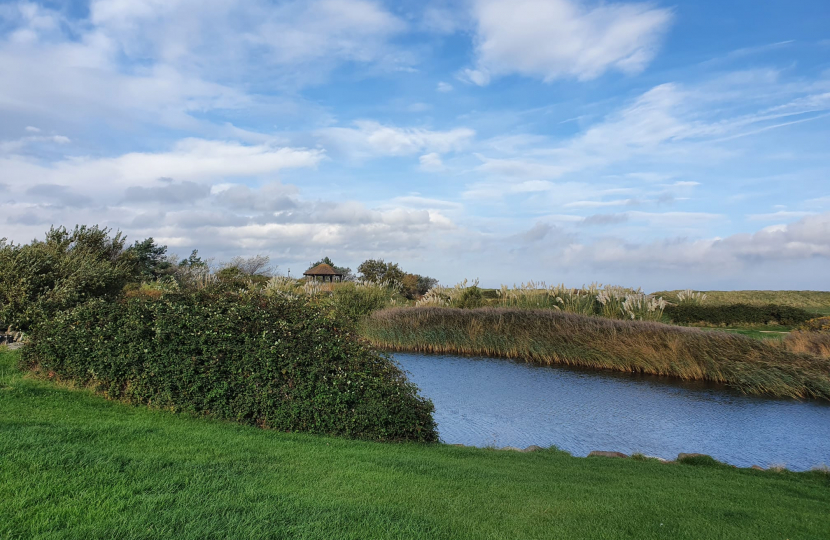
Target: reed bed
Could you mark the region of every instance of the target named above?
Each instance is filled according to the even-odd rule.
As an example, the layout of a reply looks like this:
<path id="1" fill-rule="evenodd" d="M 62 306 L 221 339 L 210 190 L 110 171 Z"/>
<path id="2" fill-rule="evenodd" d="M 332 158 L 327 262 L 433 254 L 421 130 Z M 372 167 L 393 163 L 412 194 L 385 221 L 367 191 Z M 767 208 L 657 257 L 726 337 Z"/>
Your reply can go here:
<path id="1" fill-rule="evenodd" d="M 361 334 L 376 347 L 394 351 L 417 351 L 431 353 L 476 355 L 512 358 L 543 364 L 556 364 L 676 377 L 687 380 L 703 380 L 723 383 L 748 394 L 761 394 L 784 397 L 830 399 L 830 360 L 809 354 L 805 351 L 794 352 L 783 347 L 724 332 L 709 332 L 645 321 L 618 320 L 543 309 L 534 310 L 510 308 L 459 309 L 434 307 L 388 308 L 374 313 L 361 323 Z"/>
<path id="2" fill-rule="evenodd" d="M 784 338 L 782 344 L 787 350 L 798 353 L 804 353 L 825 358 L 830 359 L 830 332 L 817 332 L 793 331 Z"/>

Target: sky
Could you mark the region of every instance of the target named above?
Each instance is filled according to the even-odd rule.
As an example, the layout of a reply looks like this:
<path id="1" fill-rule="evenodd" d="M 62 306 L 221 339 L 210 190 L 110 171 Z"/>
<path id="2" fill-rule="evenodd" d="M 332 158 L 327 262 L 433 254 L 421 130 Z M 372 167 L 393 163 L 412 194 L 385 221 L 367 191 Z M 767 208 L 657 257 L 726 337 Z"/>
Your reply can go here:
<path id="1" fill-rule="evenodd" d="M 122 231 L 133 241 L 151 237 L 184 258 L 194 249 L 220 263 L 235 256 L 268 255 L 280 273 L 296 276 L 324 256 L 354 269 L 365 259 L 381 258 L 450 285 L 467 278 L 490 288 L 533 280 L 577 286 L 594 282 L 659 289 L 830 289 L 830 4 L 825 0 L 691 0 L 645 2 L 553 0 L 305 0 L 54 0 L 38 2 L 0 1 L 0 236 L 21 244 L 43 236 L 50 226 L 99 225 Z"/>

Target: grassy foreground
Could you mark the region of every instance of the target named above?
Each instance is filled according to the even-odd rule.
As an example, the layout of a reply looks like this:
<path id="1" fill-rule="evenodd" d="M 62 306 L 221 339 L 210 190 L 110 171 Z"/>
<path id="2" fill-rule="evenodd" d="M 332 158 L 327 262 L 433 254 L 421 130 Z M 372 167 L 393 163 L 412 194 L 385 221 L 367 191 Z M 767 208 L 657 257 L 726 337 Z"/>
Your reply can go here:
<path id="1" fill-rule="evenodd" d="M 689 380 L 705 380 L 724 383 L 748 394 L 762 394 L 782 397 L 830 399 L 830 358 L 821 358 L 806 353 L 804 347 L 796 353 L 781 345 L 739 335 L 649 322 L 615 320 L 554 311 L 511 308 L 454 309 L 450 308 L 420 307 L 388 309 L 373 313 L 361 323 L 361 334 L 375 346 L 391 350 L 519 358 L 544 364 L 560 364 L 619 371 L 671 376 Z"/>
<path id="2" fill-rule="evenodd" d="M 480 539 L 517 538 L 635 538 L 640 539 L 821 538 L 830 527 L 830 477 L 825 473 L 770 472 L 603 458 L 575 458 L 552 449 L 531 454 L 424 444 L 386 444 L 282 433 L 107 401 L 87 391 L 62 388 L 48 382 L 25 377 L 15 368 L 16 354 L 0 352 L 0 539 L 117 538 L 121 539 L 292 538 L 314 539 L 415 538 Z"/>

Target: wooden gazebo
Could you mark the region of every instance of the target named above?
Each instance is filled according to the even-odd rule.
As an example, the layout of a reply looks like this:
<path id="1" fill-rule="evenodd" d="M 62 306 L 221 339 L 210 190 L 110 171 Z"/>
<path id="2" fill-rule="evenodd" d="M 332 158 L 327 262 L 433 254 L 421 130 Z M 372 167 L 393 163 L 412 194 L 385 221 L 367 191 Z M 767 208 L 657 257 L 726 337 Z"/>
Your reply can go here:
<path id="1" fill-rule="evenodd" d="M 332 282 L 335 280 L 335 277 L 339 278 L 338 280 L 342 282 L 343 274 L 338 272 L 331 266 L 325 263 L 321 263 L 303 273 L 303 275 L 312 278 L 316 280 L 320 276 L 324 282 L 327 279 Z"/>

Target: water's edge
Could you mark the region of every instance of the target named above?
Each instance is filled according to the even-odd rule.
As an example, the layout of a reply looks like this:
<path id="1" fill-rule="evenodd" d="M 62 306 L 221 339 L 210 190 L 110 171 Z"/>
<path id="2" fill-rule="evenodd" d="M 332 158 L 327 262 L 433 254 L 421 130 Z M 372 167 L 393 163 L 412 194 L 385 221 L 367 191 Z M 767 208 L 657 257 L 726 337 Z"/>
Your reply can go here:
<path id="1" fill-rule="evenodd" d="M 556 365 L 544 366 L 509 359 L 398 353 L 393 356 L 410 378 L 435 405 L 439 434 L 445 443 L 481 447 L 557 447 L 579 457 L 598 450 L 655 456 L 671 461 L 680 453 L 702 453 L 728 464 L 744 467 L 758 465 L 766 468 L 783 465 L 794 471 L 830 464 L 830 452 L 825 441 L 830 441 L 830 404 L 745 395 L 722 384 L 703 381 L 685 381 L 679 378 Z"/>

